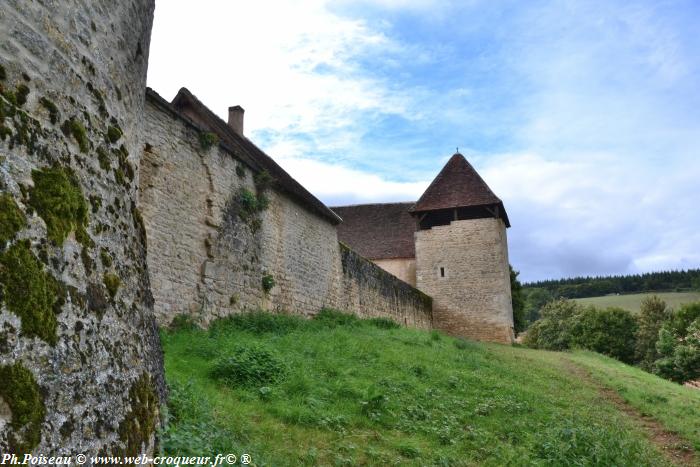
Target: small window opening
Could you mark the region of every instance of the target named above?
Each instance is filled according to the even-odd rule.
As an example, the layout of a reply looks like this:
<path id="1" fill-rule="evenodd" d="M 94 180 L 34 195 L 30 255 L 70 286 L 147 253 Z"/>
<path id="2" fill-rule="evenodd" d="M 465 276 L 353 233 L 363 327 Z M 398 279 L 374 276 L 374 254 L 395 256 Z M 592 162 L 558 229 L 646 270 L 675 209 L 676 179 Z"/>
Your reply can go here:
<path id="1" fill-rule="evenodd" d="M 440 267 L 440 277 L 445 277 L 445 271 L 444 267 Z"/>

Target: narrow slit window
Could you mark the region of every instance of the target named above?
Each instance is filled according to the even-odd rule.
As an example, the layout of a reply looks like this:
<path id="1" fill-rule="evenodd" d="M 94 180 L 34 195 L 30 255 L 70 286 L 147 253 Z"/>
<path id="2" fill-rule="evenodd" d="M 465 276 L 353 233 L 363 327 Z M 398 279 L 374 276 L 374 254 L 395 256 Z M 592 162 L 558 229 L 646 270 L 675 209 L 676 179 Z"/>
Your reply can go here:
<path id="1" fill-rule="evenodd" d="M 445 277 L 445 269 L 444 267 L 440 267 L 440 277 Z"/>

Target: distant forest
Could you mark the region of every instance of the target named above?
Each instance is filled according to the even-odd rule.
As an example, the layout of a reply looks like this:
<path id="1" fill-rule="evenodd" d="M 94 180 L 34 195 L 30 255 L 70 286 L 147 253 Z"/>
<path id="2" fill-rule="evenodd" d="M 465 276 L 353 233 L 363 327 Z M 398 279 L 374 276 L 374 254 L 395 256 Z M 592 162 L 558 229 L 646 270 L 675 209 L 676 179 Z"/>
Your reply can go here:
<path id="1" fill-rule="evenodd" d="M 700 269 L 693 269 L 685 271 L 669 271 L 620 276 L 596 277 L 581 277 L 533 282 L 523 284 L 523 289 L 546 289 L 553 298 L 581 298 L 601 296 L 611 294 L 619 294 L 653 292 L 671 292 L 700 290 Z"/>

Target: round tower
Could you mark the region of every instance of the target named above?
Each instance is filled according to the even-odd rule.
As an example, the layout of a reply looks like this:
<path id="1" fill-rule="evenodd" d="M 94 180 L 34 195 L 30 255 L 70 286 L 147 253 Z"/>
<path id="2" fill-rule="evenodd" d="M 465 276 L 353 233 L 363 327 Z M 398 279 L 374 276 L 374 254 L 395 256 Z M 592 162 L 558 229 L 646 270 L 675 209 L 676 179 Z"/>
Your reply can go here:
<path id="1" fill-rule="evenodd" d="M 28 1 L 7 0 L 0 9 L 0 290 L 0 453 L 31 454 L 47 456 L 85 454 L 135 455 L 154 452 L 160 402 L 164 390 L 162 358 L 146 270 L 145 230 L 137 205 L 138 159 L 143 143 L 141 136 L 147 66 L 154 1 Z"/>
<path id="2" fill-rule="evenodd" d="M 410 211 L 416 219 L 418 229 L 415 234 L 416 268 L 416 284 L 419 289 L 433 297 L 434 326 L 452 335 L 485 341 L 512 343 L 514 336 L 506 229 L 510 226 L 503 204 L 461 153 L 455 153 Z"/>

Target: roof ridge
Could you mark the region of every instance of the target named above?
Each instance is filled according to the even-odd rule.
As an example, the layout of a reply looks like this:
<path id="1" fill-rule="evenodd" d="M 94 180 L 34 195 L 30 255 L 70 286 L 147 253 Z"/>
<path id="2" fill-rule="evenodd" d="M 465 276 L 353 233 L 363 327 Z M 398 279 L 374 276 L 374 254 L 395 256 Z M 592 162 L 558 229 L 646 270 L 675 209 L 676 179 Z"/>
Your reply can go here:
<path id="1" fill-rule="evenodd" d="M 373 206 L 396 205 L 411 205 L 415 204 L 415 201 L 402 201 L 400 202 L 391 202 L 369 203 L 361 203 L 344 205 L 340 205 L 328 206 L 332 209 L 339 208 L 353 207 L 366 206 Z"/>

